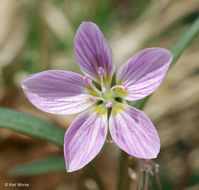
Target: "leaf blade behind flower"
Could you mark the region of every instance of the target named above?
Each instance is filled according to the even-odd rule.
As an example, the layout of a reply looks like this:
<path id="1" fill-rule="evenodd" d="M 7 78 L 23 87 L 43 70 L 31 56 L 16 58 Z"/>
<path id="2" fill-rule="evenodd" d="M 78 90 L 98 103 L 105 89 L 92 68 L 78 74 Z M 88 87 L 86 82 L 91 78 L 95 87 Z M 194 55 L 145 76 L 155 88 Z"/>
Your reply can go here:
<path id="1" fill-rule="evenodd" d="M 44 158 L 40 160 L 34 161 L 24 164 L 20 165 L 16 167 L 11 170 L 10 171 L 11 174 L 15 176 L 34 175 L 48 173 L 52 172 L 56 172 L 65 171 L 65 161 L 63 156 L 61 155 L 57 155 L 55 156 L 50 156 L 46 158 Z"/>
<path id="2" fill-rule="evenodd" d="M 64 131 L 63 131 L 56 126 L 46 121 L 34 116 L 21 112 L 18 111 L 0 107 L 0 127 L 3 128 L 7 128 L 17 132 L 42 139 L 50 142 L 62 147 L 64 142 Z"/>
<path id="3" fill-rule="evenodd" d="M 199 16 L 194 23 L 193 21 L 193 23 L 185 32 L 174 45 L 171 49 L 170 49 L 173 55 L 173 59 L 171 64 L 170 67 L 174 65 L 180 56 L 184 51 L 190 44 L 197 35 L 198 35 L 199 31 Z"/>

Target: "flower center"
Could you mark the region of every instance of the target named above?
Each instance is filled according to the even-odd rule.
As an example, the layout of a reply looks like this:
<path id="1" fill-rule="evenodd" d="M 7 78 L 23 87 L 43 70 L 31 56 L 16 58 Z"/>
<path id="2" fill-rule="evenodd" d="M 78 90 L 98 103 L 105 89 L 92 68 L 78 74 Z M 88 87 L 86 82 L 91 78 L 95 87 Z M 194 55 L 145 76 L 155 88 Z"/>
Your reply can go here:
<path id="1" fill-rule="evenodd" d="M 123 93 L 125 96 L 126 91 L 128 88 L 127 86 L 121 85 L 116 85 L 111 88 L 109 88 L 105 87 L 104 82 L 104 71 L 102 67 L 99 67 L 98 73 L 100 78 L 100 82 L 101 90 L 98 88 L 93 84 L 91 79 L 86 76 L 84 78 L 85 83 L 89 86 L 90 95 L 88 99 L 91 102 L 96 102 L 96 105 L 101 105 L 105 108 L 112 108 L 113 104 L 119 102 L 123 102 Z M 119 92 L 121 91 L 124 92 L 124 93 Z"/>
<path id="2" fill-rule="evenodd" d="M 107 101 L 113 99 L 114 98 L 114 94 L 109 90 L 107 91 L 104 92 L 106 93 L 102 93 L 102 97 Z"/>

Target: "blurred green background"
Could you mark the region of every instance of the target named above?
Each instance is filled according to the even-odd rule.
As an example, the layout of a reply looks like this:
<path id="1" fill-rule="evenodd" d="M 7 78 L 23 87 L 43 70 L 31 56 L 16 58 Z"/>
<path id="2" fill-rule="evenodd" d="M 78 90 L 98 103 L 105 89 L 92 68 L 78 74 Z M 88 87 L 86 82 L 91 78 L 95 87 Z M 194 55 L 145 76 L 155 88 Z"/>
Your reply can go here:
<path id="1" fill-rule="evenodd" d="M 160 47 L 170 49 L 178 38 L 199 15 L 199 0 L 81 0 L 0 0 L 0 106 L 16 109 L 42 118 L 58 125 L 65 131 L 75 116 L 59 116 L 45 113 L 38 110 L 28 102 L 21 89 L 21 81 L 30 74 L 49 69 L 61 69 L 81 72 L 77 66 L 73 49 L 73 41 L 76 30 L 82 21 L 93 21 L 99 26 L 110 43 L 113 51 L 114 59 L 117 68 L 136 52 L 143 48 L 150 47 Z M 165 80 L 159 89 L 147 103 L 145 110 L 155 125 L 159 133 L 162 146 L 160 154 L 156 161 L 160 166 L 160 177 L 164 190 L 199 190 L 199 184 L 199 58 L 199 35 L 192 43 L 168 74 Z M 29 137 L 4 129 L 0 129 L 0 189 L 9 189 L 3 186 L 5 182 L 22 182 L 31 184 L 28 189 L 37 190 L 97 190 L 97 186 L 90 173 L 86 167 L 78 172 L 70 173 L 62 172 L 35 176 L 17 177 L 12 176 L 7 172 L 16 165 L 50 155 L 62 153 L 60 149 L 53 145 L 38 139 Z M 103 150 L 95 160 L 95 164 L 108 190 L 115 190 L 117 182 L 118 158 L 119 149 L 116 145 L 107 143 Z M 131 188 L 135 189 L 138 178 L 136 171 L 128 173 L 132 181 Z"/>

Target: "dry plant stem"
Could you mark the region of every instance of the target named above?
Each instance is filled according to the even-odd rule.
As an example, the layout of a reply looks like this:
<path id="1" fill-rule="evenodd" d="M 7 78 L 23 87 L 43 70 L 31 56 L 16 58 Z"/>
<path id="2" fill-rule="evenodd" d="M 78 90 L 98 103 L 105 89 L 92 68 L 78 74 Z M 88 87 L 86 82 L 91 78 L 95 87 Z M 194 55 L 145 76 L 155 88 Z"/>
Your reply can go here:
<path id="1" fill-rule="evenodd" d="M 171 51 L 173 54 L 173 60 L 170 66 L 171 67 L 174 65 L 180 56 L 197 35 L 199 32 L 199 16 L 194 23 L 188 29 L 179 39 L 174 45 L 171 49 Z M 127 190 L 129 189 L 130 179 L 127 177 L 125 176 L 128 176 L 128 166 L 127 164 L 123 162 L 123 161 L 127 160 L 124 158 L 128 158 L 128 155 L 122 152 L 120 153 L 123 158 L 124 159 L 120 160 L 120 166 L 119 173 L 118 177 L 120 178 L 121 176 L 121 179 L 118 179 L 118 185 L 117 190 Z M 145 104 L 149 98 L 151 96 L 149 96 L 145 98 L 137 101 L 136 102 L 134 105 L 135 108 L 142 110 Z M 123 187 L 129 187 L 125 189 Z M 163 189 L 161 188 L 159 188 L 159 190 Z M 123 154 L 125 155 L 122 155 Z M 123 173 L 120 173 L 121 172 Z"/>
<path id="2" fill-rule="evenodd" d="M 159 177 L 158 178 L 157 172 L 154 171 L 154 174 L 155 178 L 158 188 L 158 190 L 163 190 L 161 184 Z"/>
<path id="3" fill-rule="evenodd" d="M 121 151 L 119 163 L 119 168 L 118 175 L 119 173 L 118 179 L 117 190 L 128 190 L 130 186 L 130 179 L 128 173 L 128 156 L 125 152 Z"/>
<path id="4" fill-rule="evenodd" d="M 198 17 L 195 22 L 191 25 L 187 31 L 185 31 L 185 32 L 174 45 L 171 49 L 170 49 L 173 54 L 173 59 L 171 64 L 170 67 L 172 67 L 176 62 L 180 56 L 191 42 L 192 42 L 194 38 L 198 35 L 199 31 L 199 17 Z"/>
<path id="5" fill-rule="evenodd" d="M 99 175 L 92 162 L 88 164 L 88 167 L 92 174 L 99 188 L 99 190 L 106 190 L 104 186 L 100 176 Z"/>
<path id="6" fill-rule="evenodd" d="M 144 190 L 148 190 L 149 184 L 149 173 L 147 172 L 145 176 L 145 181 Z"/>
<path id="7" fill-rule="evenodd" d="M 144 172 L 142 170 L 140 180 L 137 190 L 142 190 L 144 181 Z"/>

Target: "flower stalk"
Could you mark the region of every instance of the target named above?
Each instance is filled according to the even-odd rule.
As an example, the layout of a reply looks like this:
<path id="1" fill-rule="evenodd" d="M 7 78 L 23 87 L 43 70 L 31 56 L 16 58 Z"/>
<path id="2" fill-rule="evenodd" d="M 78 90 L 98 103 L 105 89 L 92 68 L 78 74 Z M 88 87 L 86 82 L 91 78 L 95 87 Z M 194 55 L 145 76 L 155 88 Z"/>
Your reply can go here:
<path id="1" fill-rule="evenodd" d="M 130 179 L 127 171 L 128 171 L 129 164 L 128 159 L 128 155 L 123 151 L 121 151 L 119 159 L 119 164 L 118 177 L 117 190 L 125 190 L 129 189 L 130 185 Z"/>
<path id="2" fill-rule="evenodd" d="M 138 190 L 142 190 L 143 189 L 144 181 L 145 172 L 141 171 L 141 173 L 139 183 L 137 189 Z"/>
<path id="3" fill-rule="evenodd" d="M 149 186 L 149 174 L 150 173 L 146 172 L 145 177 L 145 183 L 144 190 L 148 190 Z"/>
<path id="4" fill-rule="evenodd" d="M 88 164 L 88 168 L 91 172 L 99 188 L 99 190 L 106 190 L 104 186 L 103 182 L 98 172 L 92 162 Z"/>

